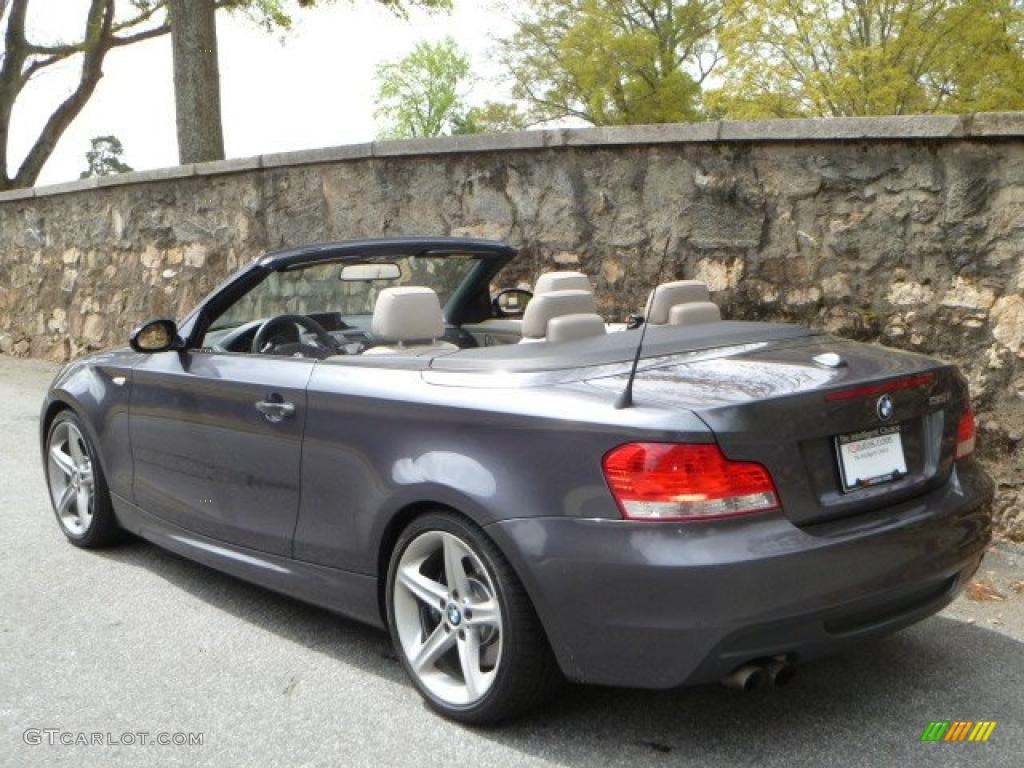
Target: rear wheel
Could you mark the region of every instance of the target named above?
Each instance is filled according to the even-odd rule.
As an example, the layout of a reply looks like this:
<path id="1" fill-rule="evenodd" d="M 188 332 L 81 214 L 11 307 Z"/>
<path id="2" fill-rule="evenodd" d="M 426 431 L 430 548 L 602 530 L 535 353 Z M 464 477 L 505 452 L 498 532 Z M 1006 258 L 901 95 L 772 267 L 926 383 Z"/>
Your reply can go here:
<path id="1" fill-rule="evenodd" d="M 561 678 L 540 624 L 522 585 L 501 553 L 479 528 L 450 513 L 431 513 L 413 521 L 401 535 L 392 555 L 387 580 L 387 617 L 396 652 L 420 693 L 432 708 L 450 718 L 470 724 L 488 724 L 511 718 L 540 703 Z"/>
<path id="2" fill-rule="evenodd" d="M 49 429 L 46 447 L 47 480 L 52 504 L 61 529 L 72 544 L 85 548 L 104 546 L 120 539 L 123 533 L 116 521 L 108 489 L 94 448 L 90 442 L 79 418 L 70 411 L 63 411 L 55 417 Z"/>

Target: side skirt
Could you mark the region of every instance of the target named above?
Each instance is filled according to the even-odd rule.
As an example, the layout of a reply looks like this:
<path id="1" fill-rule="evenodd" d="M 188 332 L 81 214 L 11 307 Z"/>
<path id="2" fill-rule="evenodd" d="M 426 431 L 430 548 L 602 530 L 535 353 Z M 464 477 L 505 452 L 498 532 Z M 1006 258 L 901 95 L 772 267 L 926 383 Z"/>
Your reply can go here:
<path id="1" fill-rule="evenodd" d="M 249 549 L 199 535 L 162 520 L 120 497 L 111 494 L 118 521 L 124 528 L 164 549 L 249 582 L 321 607 L 367 624 L 383 629 L 378 604 L 378 581 L 375 577 L 337 569 Z"/>

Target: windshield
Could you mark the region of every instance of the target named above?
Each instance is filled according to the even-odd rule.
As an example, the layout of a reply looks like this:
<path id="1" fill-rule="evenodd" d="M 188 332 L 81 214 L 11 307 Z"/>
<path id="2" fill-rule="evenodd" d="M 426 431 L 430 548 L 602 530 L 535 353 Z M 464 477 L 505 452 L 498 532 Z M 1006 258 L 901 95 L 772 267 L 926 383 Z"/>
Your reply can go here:
<path id="1" fill-rule="evenodd" d="M 352 269 L 353 261 L 322 263 L 274 272 L 230 307 L 212 324 L 210 331 L 238 326 L 250 321 L 285 314 L 339 313 L 343 318 L 372 314 L 377 297 L 384 288 L 407 285 L 429 287 L 437 293 L 443 307 L 478 263 L 481 257 L 470 255 L 446 254 L 442 256 L 384 256 L 361 263 L 387 265 L 388 269 L 360 270 Z"/>

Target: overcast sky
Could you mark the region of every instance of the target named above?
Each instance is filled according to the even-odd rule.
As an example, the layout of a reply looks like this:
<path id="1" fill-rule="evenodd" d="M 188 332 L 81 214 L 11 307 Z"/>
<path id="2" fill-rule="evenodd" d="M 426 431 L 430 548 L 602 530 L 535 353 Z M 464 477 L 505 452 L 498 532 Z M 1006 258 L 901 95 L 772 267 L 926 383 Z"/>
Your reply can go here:
<path id="1" fill-rule="evenodd" d="M 502 76 L 491 56 L 494 36 L 509 32 L 509 20 L 488 0 L 456 0 L 453 14 L 412 13 L 408 21 L 397 19 L 368 0 L 343 1 L 332 7 L 298 14 L 296 28 L 283 41 L 241 17 L 218 14 L 223 119 L 227 157 L 234 157 L 360 142 L 374 138 L 379 129 L 373 118 L 375 86 L 374 74 L 377 63 L 402 57 L 420 40 L 436 41 L 449 34 L 471 55 L 478 78 L 472 101 L 509 98 L 505 86 L 494 82 Z M 105 62 L 104 75 L 92 99 L 66 133 L 40 176 L 39 185 L 77 178 L 85 166 L 84 156 L 92 136 L 114 134 L 123 141 L 127 163 L 138 170 L 177 164 L 170 38 L 165 37 L 110 52 Z M 79 71 L 77 60 L 73 66 L 53 67 L 30 84 L 17 103 L 12 128 L 11 165 L 20 161 L 37 134 L 40 126 L 71 89 Z M 33 40 L 80 37 L 87 0 L 46 0 L 34 3 L 29 28 Z"/>

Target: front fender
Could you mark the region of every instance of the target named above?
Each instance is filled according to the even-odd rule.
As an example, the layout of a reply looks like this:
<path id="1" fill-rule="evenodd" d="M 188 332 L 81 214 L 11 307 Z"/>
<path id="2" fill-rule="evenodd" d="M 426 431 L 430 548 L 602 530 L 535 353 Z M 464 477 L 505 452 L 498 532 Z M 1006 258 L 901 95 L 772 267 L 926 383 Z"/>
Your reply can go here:
<path id="1" fill-rule="evenodd" d="M 61 370 L 49 387 L 42 406 L 40 424 L 40 445 L 45 464 L 45 442 L 49 425 L 58 411 L 67 408 L 79 417 L 88 438 L 96 450 L 99 463 L 111 492 L 127 499 L 131 499 L 132 461 L 128 428 L 131 391 L 131 366 L 136 354 L 118 350 L 77 360 Z"/>

